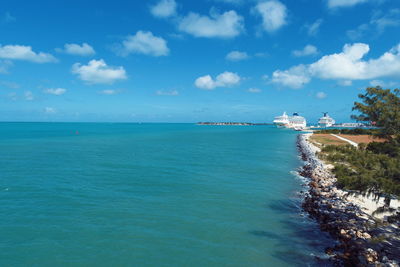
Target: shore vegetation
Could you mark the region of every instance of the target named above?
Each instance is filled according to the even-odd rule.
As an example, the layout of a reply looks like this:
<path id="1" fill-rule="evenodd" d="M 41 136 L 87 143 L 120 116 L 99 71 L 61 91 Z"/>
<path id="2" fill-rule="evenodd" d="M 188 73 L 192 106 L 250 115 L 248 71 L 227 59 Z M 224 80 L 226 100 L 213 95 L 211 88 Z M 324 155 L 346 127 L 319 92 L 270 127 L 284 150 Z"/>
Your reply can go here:
<path id="1" fill-rule="evenodd" d="M 357 120 L 370 123 L 378 128 L 374 129 L 343 129 L 323 130 L 318 133 L 330 133 L 354 135 L 368 134 L 376 138 L 380 138 L 380 142 L 375 141 L 368 144 L 359 144 L 357 148 L 349 145 L 327 145 L 322 147 L 321 154 L 328 161 L 334 165 L 333 171 L 337 178 L 339 187 L 348 190 L 352 190 L 364 194 L 373 194 L 378 197 L 385 197 L 385 202 L 390 206 L 390 199 L 400 197 L 400 89 L 382 89 L 380 86 L 367 88 L 365 93 L 358 95 L 361 101 L 354 103 L 353 111 L 359 112 L 351 117 Z"/>

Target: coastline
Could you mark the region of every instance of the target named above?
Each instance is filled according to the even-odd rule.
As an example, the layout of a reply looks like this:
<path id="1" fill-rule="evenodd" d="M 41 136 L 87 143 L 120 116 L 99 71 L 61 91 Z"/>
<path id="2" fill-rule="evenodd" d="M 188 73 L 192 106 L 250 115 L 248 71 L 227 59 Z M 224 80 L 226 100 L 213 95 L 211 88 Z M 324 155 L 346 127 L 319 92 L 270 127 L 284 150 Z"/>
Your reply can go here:
<path id="1" fill-rule="evenodd" d="M 308 189 L 302 205 L 303 209 L 314 219 L 320 224 L 320 229 L 329 233 L 338 242 L 331 247 L 326 248 L 325 252 L 329 255 L 335 264 L 350 266 L 398 266 L 399 248 L 392 242 L 382 242 L 380 243 L 374 242 L 378 235 L 387 232 L 392 225 L 387 226 L 376 227 L 376 221 L 371 215 L 370 210 L 365 209 L 370 203 L 365 204 L 362 200 L 362 198 L 351 196 L 336 187 L 336 179 L 330 171 L 331 166 L 327 165 L 316 156 L 319 149 L 308 140 L 312 133 L 298 135 L 297 144 L 302 159 L 306 164 L 300 169 L 299 174 L 308 180 Z"/>

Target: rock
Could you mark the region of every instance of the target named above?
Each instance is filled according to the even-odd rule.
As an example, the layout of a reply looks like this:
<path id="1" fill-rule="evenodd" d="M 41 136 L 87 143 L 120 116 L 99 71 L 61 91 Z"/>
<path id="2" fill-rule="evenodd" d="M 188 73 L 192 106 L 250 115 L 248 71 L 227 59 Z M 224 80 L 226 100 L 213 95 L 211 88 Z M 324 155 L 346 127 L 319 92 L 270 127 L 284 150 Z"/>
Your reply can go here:
<path id="1" fill-rule="evenodd" d="M 371 239 L 371 235 L 365 232 L 364 234 L 363 232 L 363 238 L 367 239 Z"/>
<path id="2" fill-rule="evenodd" d="M 365 257 L 368 263 L 374 263 L 378 260 L 378 256 L 377 252 L 372 249 L 373 248 L 368 248 L 365 254 Z"/>

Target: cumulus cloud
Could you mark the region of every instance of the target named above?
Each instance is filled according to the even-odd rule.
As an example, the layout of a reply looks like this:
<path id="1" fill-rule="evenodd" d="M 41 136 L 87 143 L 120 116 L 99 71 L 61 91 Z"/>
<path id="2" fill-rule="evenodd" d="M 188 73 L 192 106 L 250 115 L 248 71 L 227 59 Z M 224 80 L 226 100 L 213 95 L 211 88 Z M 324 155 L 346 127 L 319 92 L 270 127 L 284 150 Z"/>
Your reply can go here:
<path id="1" fill-rule="evenodd" d="M 295 89 L 301 88 L 303 85 L 307 84 L 310 80 L 310 76 L 308 72 L 307 66 L 303 65 L 299 65 L 291 68 L 287 70 L 282 71 L 280 70 L 273 72 L 272 77 L 272 82 L 278 84 Z"/>
<path id="2" fill-rule="evenodd" d="M 82 80 L 89 83 L 94 84 L 111 84 L 119 80 L 123 80 L 127 78 L 125 70 L 122 66 L 118 67 L 111 67 L 107 65 L 103 59 L 98 60 L 91 60 L 87 65 L 83 65 L 80 63 L 75 63 L 72 67 L 72 73 L 76 74 Z"/>
<path id="3" fill-rule="evenodd" d="M 287 10 L 286 6 L 279 1 L 275 0 L 271 0 L 269 1 L 261 2 L 256 5 L 254 9 L 255 12 L 262 17 L 263 22 L 262 25 L 265 31 L 269 32 L 269 33 L 273 32 L 277 30 L 286 24 L 287 24 Z"/>
<path id="4" fill-rule="evenodd" d="M 238 74 L 226 71 L 218 75 L 215 80 L 209 75 L 207 75 L 197 78 L 195 82 L 195 86 L 201 89 L 210 90 L 212 90 L 218 87 L 230 87 L 236 85 L 240 82 L 241 78 Z"/>
<path id="5" fill-rule="evenodd" d="M 303 49 L 299 50 L 294 50 L 292 53 L 293 55 L 297 57 L 310 56 L 318 54 L 318 50 L 315 46 L 311 45 L 306 45 Z"/>
<path id="6" fill-rule="evenodd" d="M 150 8 L 150 11 L 153 16 L 161 18 L 166 18 L 172 16 L 176 14 L 177 5 L 175 1 L 176 0 L 161 0 L 155 5 Z"/>
<path id="7" fill-rule="evenodd" d="M 146 31 L 138 31 L 135 35 L 131 35 L 127 36 L 123 42 L 121 47 L 116 51 L 122 56 L 126 56 L 132 53 L 139 54 L 143 54 L 157 57 L 160 56 L 167 56 L 170 51 L 167 45 L 167 41 L 160 37 L 154 36 L 152 32 Z"/>
<path id="8" fill-rule="evenodd" d="M 157 95 L 164 96 L 175 96 L 179 95 L 179 92 L 176 90 L 167 91 L 161 90 L 157 90 L 156 93 Z"/>
<path id="9" fill-rule="evenodd" d="M 94 51 L 93 47 L 86 43 L 84 43 L 81 45 L 71 43 L 73 44 L 66 44 L 64 45 L 64 49 L 57 49 L 58 52 L 62 52 L 73 55 L 84 56 L 90 56 L 95 54 L 95 49 Z"/>
<path id="10" fill-rule="evenodd" d="M 41 52 L 37 53 L 33 51 L 32 50 L 31 46 L 13 45 L 0 46 L 0 58 L 12 60 L 22 60 L 29 61 L 37 63 L 57 62 L 57 60 L 53 55 L 46 53 Z"/>
<path id="11" fill-rule="evenodd" d="M 247 91 L 250 93 L 260 93 L 263 91 L 261 89 L 257 88 L 249 88 Z"/>
<path id="12" fill-rule="evenodd" d="M 232 51 L 226 55 L 226 59 L 230 61 L 239 61 L 244 60 L 249 58 L 249 56 L 246 52 L 236 51 Z"/>
<path id="13" fill-rule="evenodd" d="M 328 0 L 328 7 L 331 8 L 348 7 L 354 6 L 354 5 L 362 3 L 368 2 L 368 0 Z"/>
<path id="14" fill-rule="evenodd" d="M 203 16 L 196 13 L 190 13 L 181 20 L 178 27 L 180 31 L 185 32 L 192 35 L 196 37 L 217 38 L 232 38 L 237 36 L 244 30 L 243 17 L 239 15 L 234 11 L 231 10 L 221 14 L 215 12 L 211 12 L 210 16 Z"/>
<path id="15" fill-rule="evenodd" d="M 302 65 L 296 66 L 284 71 L 278 70 L 273 73 L 272 81 L 289 87 L 298 88 L 307 83 L 314 77 L 325 79 L 348 80 L 357 80 L 374 79 L 382 77 L 400 77 L 400 44 L 396 46 L 376 59 L 363 60 L 364 56 L 368 53 L 370 49 L 368 45 L 363 43 L 356 43 L 354 44 L 346 44 L 343 48 L 342 52 L 324 56 L 317 61 L 309 65 Z"/>
<path id="16" fill-rule="evenodd" d="M 33 101 L 34 100 L 34 96 L 32 92 L 30 91 L 25 91 L 24 94 L 25 100 L 29 101 Z"/>
<path id="17" fill-rule="evenodd" d="M 49 89 L 45 89 L 44 92 L 47 94 L 58 95 L 56 96 L 66 93 L 67 90 L 63 88 L 47 88 Z"/>
<path id="18" fill-rule="evenodd" d="M 327 97 L 327 94 L 323 92 L 318 92 L 316 95 L 317 98 L 319 99 L 323 99 Z"/>

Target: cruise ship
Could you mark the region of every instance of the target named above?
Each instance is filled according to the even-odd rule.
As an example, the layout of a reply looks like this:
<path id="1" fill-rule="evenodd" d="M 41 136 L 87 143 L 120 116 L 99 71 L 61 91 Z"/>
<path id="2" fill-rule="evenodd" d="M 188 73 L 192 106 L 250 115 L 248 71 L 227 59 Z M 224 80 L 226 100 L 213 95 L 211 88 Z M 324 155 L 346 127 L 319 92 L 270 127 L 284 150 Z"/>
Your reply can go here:
<path id="1" fill-rule="evenodd" d="M 296 130 L 302 130 L 306 128 L 306 119 L 298 114 L 299 113 L 293 113 L 293 116 L 288 116 L 285 111 L 283 114 L 283 115 L 275 117 L 273 123 L 277 126 L 279 127 L 292 128 Z"/>
<path id="2" fill-rule="evenodd" d="M 304 130 L 306 127 L 306 119 L 298 114 L 299 113 L 293 113 L 293 116 L 289 117 L 289 127 L 294 129 L 295 130 Z"/>
<path id="3" fill-rule="evenodd" d="M 319 119 L 318 124 L 319 127 L 330 127 L 334 125 L 335 124 L 335 120 L 329 116 L 327 112 L 323 112 L 324 116 Z"/>
<path id="4" fill-rule="evenodd" d="M 289 118 L 289 117 L 286 113 L 285 111 L 283 114 L 283 115 L 275 117 L 273 121 L 274 124 L 279 127 L 284 127 L 289 128 L 290 123 Z"/>

